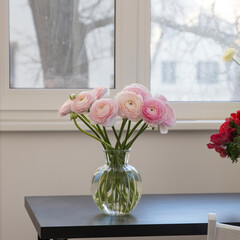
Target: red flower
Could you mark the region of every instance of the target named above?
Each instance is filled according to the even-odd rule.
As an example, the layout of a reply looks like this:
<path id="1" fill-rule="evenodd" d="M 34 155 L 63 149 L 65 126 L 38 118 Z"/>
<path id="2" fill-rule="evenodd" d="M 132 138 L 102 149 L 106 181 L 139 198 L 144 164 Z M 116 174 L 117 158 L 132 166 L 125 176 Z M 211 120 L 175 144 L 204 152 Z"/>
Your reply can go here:
<path id="1" fill-rule="evenodd" d="M 240 111 L 237 111 L 237 113 L 232 113 L 230 119 L 232 121 L 238 126 L 240 126 Z"/>
<path id="2" fill-rule="evenodd" d="M 233 128 L 231 128 L 231 124 L 229 118 L 226 118 L 224 123 L 220 126 L 219 133 L 220 134 L 226 135 L 225 136 L 227 140 L 227 142 L 233 141 L 231 140 L 233 139 L 232 132 L 233 132 L 237 129 Z"/>
<path id="3" fill-rule="evenodd" d="M 222 158 L 225 158 L 227 156 L 226 151 L 224 148 L 215 148 L 216 152 L 218 152 Z"/>
<path id="4" fill-rule="evenodd" d="M 215 151 L 219 153 L 221 157 L 225 157 L 227 156 L 225 148 L 223 145 L 223 143 L 229 142 L 229 135 L 228 130 L 226 130 L 224 129 L 225 125 L 224 126 L 222 125 L 223 127 L 221 131 L 221 133 L 215 134 L 210 137 L 210 140 L 212 143 L 207 144 L 207 147 L 210 149 L 215 149 Z"/>
<path id="5" fill-rule="evenodd" d="M 229 129 L 230 127 L 230 122 L 228 118 L 226 118 L 224 123 L 220 126 L 219 133 L 220 133 Z"/>
<path id="6" fill-rule="evenodd" d="M 225 132 L 221 133 L 215 134 L 210 137 L 210 141 L 213 143 L 209 143 L 208 146 L 210 148 L 214 148 L 222 146 L 223 143 L 228 142 L 228 140 L 225 134 Z"/>
<path id="7" fill-rule="evenodd" d="M 230 117 L 225 119 L 225 121 L 220 127 L 218 134 L 215 134 L 210 137 L 210 143 L 206 144 L 209 149 L 215 149 L 215 151 L 219 153 L 222 158 L 226 157 L 226 156 L 230 157 L 233 162 L 236 162 L 239 155 L 234 154 L 239 150 L 235 149 L 233 150 L 236 152 L 229 151 L 229 147 L 231 142 L 232 142 L 235 137 L 239 136 L 239 134 L 237 130 L 240 126 L 240 111 L 235 112 L 237 113 L 232 113 Z"/>

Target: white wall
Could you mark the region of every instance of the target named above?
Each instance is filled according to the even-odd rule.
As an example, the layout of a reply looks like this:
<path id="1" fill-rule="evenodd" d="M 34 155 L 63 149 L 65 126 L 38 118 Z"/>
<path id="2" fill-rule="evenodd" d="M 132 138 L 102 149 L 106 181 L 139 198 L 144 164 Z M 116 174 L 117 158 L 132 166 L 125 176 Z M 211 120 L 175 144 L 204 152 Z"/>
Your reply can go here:
<path id="1" fill-rule="evenodd" d="M 37 239 L 35 230 L 24 208 L 24 196 L 39 195 L 90 194 L 90 181 L 92 174 L 96 168 L 104 164 L 104 157 L 99 143 L 77 132 L 0 132 L 0 228 L 0 240 L 30 240 Z M 130 158 L 130 163 L 138 169 L 143 179 L 143 193 L 173 193 L 240 192 L 240 164 L 232 164 L 230 160 L 222 159 L 212 150 L 207 149 L 206 144 L 209 140 L 210 135 L 214 133 L 210 131 L 170 131 L 168 135 L 161 135 L 156 132 L 145 132 L 134 145 Z M 183 237 L 178 239 L 206 239 L 202 237 Z M 163 237 L 159 239 L 176 239 L 169 237 Z"/>

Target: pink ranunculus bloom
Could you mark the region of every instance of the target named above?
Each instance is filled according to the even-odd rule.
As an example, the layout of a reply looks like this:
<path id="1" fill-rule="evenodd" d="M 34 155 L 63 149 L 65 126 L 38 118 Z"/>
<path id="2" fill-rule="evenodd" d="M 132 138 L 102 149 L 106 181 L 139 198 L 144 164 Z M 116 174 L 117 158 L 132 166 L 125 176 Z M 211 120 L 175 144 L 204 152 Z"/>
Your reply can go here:
<path id="1" fill-rule="evenodd" d="M 140 95 L 134 92 L 122 91 L 118 93 L 115 98 L 117 102 L 118 106 L 118 111 L 119 115 L 123 118 L 126 118 L 134 122 L 136 122 L 142 119 L 141 108 L 142 110 L 143 99 Z"/>
<path id="2" fill-rule="evenodd" d="M 160 94 L 156 94 L 155 97 L 156 98 L 162 101 L 162 102 L 167 103 L 168 102 L 166 97 Z"/>
<path id="3" fill-rule="evenodd" d="M 145 100 L 147 98 L 152 97 L 152 96 L 149 90 L 144 86 L 140 84 L 132 83 L 134 84 L 128 85 L 121 91 L 123 91 L 134 92 L 142 96 L 143 100 Z"/>
<path id="4" fill-rule="evenodd" d="M 97 100 L 102 98 L 104 97 L 108 97 L 110 95 L 110 91 L 109 88 L 105 87 L 96 87 L 98 88 L 94 88 L 93 91 L 95 92 L 96 96 L 96 98 Z"/>
<path id="5" fill-rule="evenodd" d="M 146 123 L 153 127 L 157 127 L 163 122 L 166 117 L 167 109 L 164 103 L 160 100 L 156 98 L 148 98 L 143 102 L 142 113 L 143 118 Z"/>
<path id="6" fill-rule="evenodd" d="M 96 95 L 93 91 L 84 91 L 75 97 L 71 104 L 71 108 L 72 112 L 74 112 L 80 114 L 84 112 L 88 111 L 94 101 L 95 101 Z"/>
<path id="7" fill-rule="evenodd" d="M 114 125 L 116 121 L 118 113 L 118 107 L 116 101 L 112 99 L 99 99 L 94 102 L 90 108 L 89 117 L 94 123 L 99 124 L 106 127 L 109 127 Z"/>
<path id="8" fill-rule="evenodd" d="M 165 118 L 163 122 L 164 125 L 168 127 L 172 127 L 176 125 L 176 117 L 175 113 L 173 109 L 168 103 L 164 103 L 166 107 L 167 110 Z"/>
<path id="9" fill-rule="evenodd" d="M 166 102 L 164 103 L 166 107 L 166 109 L 167 109 L 165 118 L 162 123 L 161 122 L 159 126 L 158 126 L 160 130 L 161 133 L 163 134 L 167 134 L 168 132 L 168 127 L 172 127 L 176 125 L 176 116 L 174 111 L 170 105 Z"/>
<path id="10" fill-rule="evenodd" d="M 59 109 L 58 114 L 61 118 L 62 117 L 70 113 L 71 113 L 71 104 L 72 100 L 68 99 Z"/>
<path id="11" fill-rule="evenodd" d="M 174 111 L 170 105 L 169 104 L 166 97 L 160 94 L 156 94 L 155 97 L 156 98 L 162 101 L 165 105 L 167 110 L 165 119 L 164 120 L 158 127 L 161 133 L 164 134 L 168 133 L 168 127 L 172 127 L 176 125 L 176 116 Z"/>

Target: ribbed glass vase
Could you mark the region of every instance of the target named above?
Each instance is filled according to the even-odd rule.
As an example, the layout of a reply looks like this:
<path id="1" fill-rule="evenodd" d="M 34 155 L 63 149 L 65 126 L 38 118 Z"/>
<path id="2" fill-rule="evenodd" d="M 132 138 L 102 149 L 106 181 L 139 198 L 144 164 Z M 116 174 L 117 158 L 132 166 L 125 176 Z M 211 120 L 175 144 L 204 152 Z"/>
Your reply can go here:
<path id="1" fill-rule="evenodd" d="M 105 165 L 96 170 L 93 176 L 92 181 L 92 185 L 91 189 L 93 198 L 95 203 L 100 210 L 104 213 L 108 215 L 124 215 L 129 213 L 135 208 L 141 197 L 142 189 L 142 183 L 140 175 L 134 167 L 128 164 L 130 150 L 104 150 L 105 157 L 106 161 Z"/>

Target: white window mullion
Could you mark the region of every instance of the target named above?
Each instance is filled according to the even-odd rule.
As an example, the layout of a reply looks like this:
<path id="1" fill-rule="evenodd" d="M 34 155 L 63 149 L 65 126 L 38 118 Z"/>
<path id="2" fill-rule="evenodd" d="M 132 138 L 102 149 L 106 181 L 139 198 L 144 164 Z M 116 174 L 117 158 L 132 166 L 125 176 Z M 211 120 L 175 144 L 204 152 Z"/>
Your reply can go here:
<path id="1" fill-rule="evenodd" d="M 137 43 L 138 23 L 138 0 L 116 0 L 116 57 L 116 85 L 118 90 L 120 90 L 126 85 L 132 83 L 137 82 L 137 57 L 138 47 Z"/>
<path id="2" fill-rule="evenodd" d="M 145 0 L 143 1 L 138 1 L 138 7 L 137 5 L 138 13 L 138 21 L 137 30 L 138 28 L 137 39 L 138 50 L 137 57 L 137 82 L 144 85 L 145 86 L 150 89 L 150 19 L 151 15 L 150 10 L 151 6 L 150 5 L 150 0 Z"/>
<path id="3" fill-rule="evenodd" d="M 4 96 L 6 93 L 5 89 L 9 88 L 8 87 L 9 71 L 8 63 L 9 63 L 8 41 L 8 2 L 7 0 L 3 0 L 1 1 L 0 2 L 0 95 L 1 93 L 0 109 L 2 109 L 5 103 L 4 102 Z"/>

